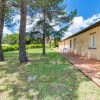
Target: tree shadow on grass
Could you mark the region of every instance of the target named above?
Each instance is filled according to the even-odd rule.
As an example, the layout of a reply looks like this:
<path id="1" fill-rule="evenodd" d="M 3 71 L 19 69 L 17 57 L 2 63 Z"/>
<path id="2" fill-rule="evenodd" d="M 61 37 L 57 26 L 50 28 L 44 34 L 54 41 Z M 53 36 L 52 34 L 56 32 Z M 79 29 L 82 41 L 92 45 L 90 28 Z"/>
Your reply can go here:
<path id="1" fill-rule="evenodd" d="M 77 90 L 81 82 L 86 81 L 88 81 L 88 79 L 81 73 L 76 69 L 62 56 L 52 51 L 53 52 L 48 52 L 46 56 L 41 56 L 41 54 L 39 53 L 29 53 L 28 56 L 30 61 L 26 64 L 19 64 L 19 62 L 17 58 L 18 57 L 16 52 L 7 56 L 6 60 L 7 60 L 5 65 L 3 67 L 3 64 L 0 68 L 1 73 L 3 73 L 0 77 L 2 79 L 4 78 L 0 84 L 5 86 L 4 90 L 0 88 L 0 90 L 1 92 L 10 91 L 9 93 L 9 97 L 10 97 L 14 100 L 23 99 L 28 100 L 32 100 L 33 98 L 33 94 L 29 94 L 31 93 L 28 91 L 32 90 L 33 92 L 34 93 L 39 92 L 38 100 L 76 100 L 78 99 L 78 95 Z M 36 76 L 36 80 L 31 81 L 29 82 L 27 81 L 29 76 Z M 17 56 L 14 56 L 15 55 Z"/>

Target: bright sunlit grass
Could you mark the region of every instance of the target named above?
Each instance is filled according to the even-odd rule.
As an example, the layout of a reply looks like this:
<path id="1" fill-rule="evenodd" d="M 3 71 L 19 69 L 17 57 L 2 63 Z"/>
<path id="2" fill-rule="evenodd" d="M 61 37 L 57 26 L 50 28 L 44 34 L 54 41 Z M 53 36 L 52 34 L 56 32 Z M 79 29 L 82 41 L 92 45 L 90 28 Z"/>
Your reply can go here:
<path id="1" fill-rule="evenodd" d="M 29 60 L 30 61 L 26 64 L 19 64 L 18 56 L 18 52 L 11 52 L 5 53 L 5 62 L 1 62 L 0 65 L 0 100 L 33 100 L 35 93 L 39 93 L 38 96 L 38 100 L 99 100 L 100 93 L 100 89 L 95 84 L 85 77 L 82 73 L 77 70 L 62 56 L 58 54 L 54 51 L 49 49 L 45 50 L 47 51 L 47 55 L 46 56 L 42 56 L 41 53 L 41 49 L 32 49 L 27 51 Z M 36 79 L 33 80 L 28 82 L 28 80 L 29 76 L 34 77 L 35 75 Z M 31 94 L 30 92 L 31 90 Z"/>

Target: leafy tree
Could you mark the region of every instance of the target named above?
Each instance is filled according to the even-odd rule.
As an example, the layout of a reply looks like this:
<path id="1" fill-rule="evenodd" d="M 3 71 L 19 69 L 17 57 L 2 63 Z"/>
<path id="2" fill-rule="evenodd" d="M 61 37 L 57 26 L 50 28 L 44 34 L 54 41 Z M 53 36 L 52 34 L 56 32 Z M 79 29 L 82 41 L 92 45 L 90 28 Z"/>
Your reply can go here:
<path id="1" fill-rule="evenodd" d="M 6 35 L 3 39 L 3 44 L 10 44 L 11 45 L 20 43 L 19 42 L 19 38 L 18 40 L 19 34 L 8 34 L 10 35 Z"/>

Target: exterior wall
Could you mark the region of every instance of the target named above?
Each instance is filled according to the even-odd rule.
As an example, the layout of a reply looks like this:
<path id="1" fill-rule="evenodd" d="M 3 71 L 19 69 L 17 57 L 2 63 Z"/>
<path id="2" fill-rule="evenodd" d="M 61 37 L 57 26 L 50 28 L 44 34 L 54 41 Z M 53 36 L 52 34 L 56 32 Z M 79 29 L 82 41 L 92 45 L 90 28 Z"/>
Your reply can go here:
<path id="1" fill-rule="evenodd" d="M 70 51 L 71 52 L 84 56 L 88 57 L 90 60 L 90 58 L 98 60 L 100 60 L 100 26 L 96 26 L 98 27 L 95 27 L 85 32 L 78 35 L 74 36 L 70 38 L 60 42 L 59 44 L 60 48 L 62 44 L 66 41 L 66 46 L 67 44 Z M 97 34 L 96 35 L 96 48 L 90 48 L 91 44 L 90 45 L 91 41 L 90 43 L 91 40 L 90 35 L 93 33 Z M 72 46 L 70 49 L 70 39 L 72 42 Z"/>
<path id="2" fill-rule="evenodd" d="M 64 49 L 62 48 L 68 48 L 67 40 L 63 40 L 65 41 L 61 41 L 59 44 L 59 46 L 58 46 L 61 51 Z"/>

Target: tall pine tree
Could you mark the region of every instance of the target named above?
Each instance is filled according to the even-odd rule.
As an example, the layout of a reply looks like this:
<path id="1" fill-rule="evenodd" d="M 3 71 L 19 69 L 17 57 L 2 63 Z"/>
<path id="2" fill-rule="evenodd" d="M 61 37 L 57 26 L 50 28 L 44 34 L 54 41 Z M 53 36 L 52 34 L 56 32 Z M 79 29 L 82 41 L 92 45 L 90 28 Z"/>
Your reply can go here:
<path id="1" fill-rule="evenodd" d="M 0 61 L 4 61 L 4 57 L 2 49 L 2 42 L 3 30 L 4 25 L 5 13 L 5 4 L 6 0 L 0 0 Z"/>
<path id="2" fill-rule="evenodd" d="M 21 0 L 20 4 L 21 12 L 21 17 L 20 24 L 19 37 L 19 59 L 21 63 L 29 61 L 27 59 L 27 58 L 25 46 L 25 39 L 26 25 L 26 14 L 27 10 L 26 5 L 26 0 Z"/>
<path id="3" fill-rule="evenodd" d="M 51 33 L 51 32 L 49 32 L 51 28 L 51 31 L 55 26 L 59 25 L 60 26 L 61 24 L 65 26 L 59 30 L 59 33 L 63 32 L 61 33 L 63 34 L 68 28 L 68 27 L 71 23 L 71 22 L 75 15 L 75 11 L 70 14 L 66 14 L 68 13 L 65 11 L 66 6 L 64 5 L 63 4 L 64 0 L 35 0 L 35 2 L 34 2 L 32 7 L 33 7 L 38 14 L 40 14 L 40 17 L 38 23 L 37 21 L 37 26 L 39 26 L 42 30 L 42 40 L 43 50 L 42 54 L 44 55 L 46 54 L 45 49 L 45 39 L 48 33 Z M 53 34 L 53 30 L 52 33 Z"/>

